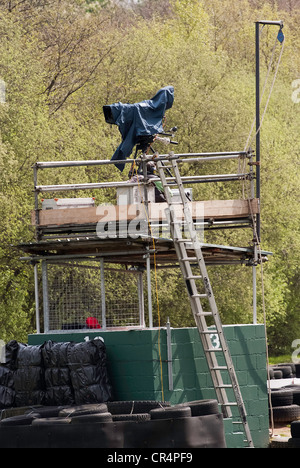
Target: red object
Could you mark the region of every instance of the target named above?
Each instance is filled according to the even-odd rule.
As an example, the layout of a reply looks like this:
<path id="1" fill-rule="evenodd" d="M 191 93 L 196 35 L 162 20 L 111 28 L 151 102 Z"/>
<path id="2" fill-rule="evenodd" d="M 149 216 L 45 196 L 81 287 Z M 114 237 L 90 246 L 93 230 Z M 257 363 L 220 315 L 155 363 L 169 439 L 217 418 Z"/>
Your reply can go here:
<path id="1" fill-rule="evenodd" d="M 101 329 L 101 327 L 98 321 L 95 317 L 88 317 L 86 320 L 86 324 L 88 328 L 93 329 Z"/>

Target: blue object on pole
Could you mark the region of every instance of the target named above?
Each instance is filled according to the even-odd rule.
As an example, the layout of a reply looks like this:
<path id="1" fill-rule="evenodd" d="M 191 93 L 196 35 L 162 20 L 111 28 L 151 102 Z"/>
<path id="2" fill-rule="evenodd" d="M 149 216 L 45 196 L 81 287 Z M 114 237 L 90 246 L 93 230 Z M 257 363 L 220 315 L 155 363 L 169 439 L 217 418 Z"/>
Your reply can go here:
<path id="1" fill-rule="evenodd" d="M 279 31 L 277 38 L 280 43 L 284 43 L 283 42 L 285 38 L 284 35 L 282 31 L 282 27 Z"/>

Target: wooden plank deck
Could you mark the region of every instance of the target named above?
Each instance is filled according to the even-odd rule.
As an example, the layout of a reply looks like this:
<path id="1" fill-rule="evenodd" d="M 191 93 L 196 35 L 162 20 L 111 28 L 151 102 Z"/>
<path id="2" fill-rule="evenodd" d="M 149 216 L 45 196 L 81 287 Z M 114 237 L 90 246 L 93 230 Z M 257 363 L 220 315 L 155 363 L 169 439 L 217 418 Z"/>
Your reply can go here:
<path id="1" fill-rule="evenodd" d="M 112 205 L 99 205 L 98 207 L 86 208 L 72 208 L 48 210 L 40 210 L 38 227 L 43 228 L 56 226 L 59 227 L 66 225 L 95 225 L 100 222 L 125 221 L 129 222 L 135 219 L 146 219 L 145 206 L 141 204 L 120 206 Z M 246 218 L 259 213 L 260 209 L 258 199 L 249 200 L 215 200 L 191 202 L 191 208 L 194 219 L 204 218 L 205 219 L 220 220 Z M 165 211 L 167 207 L 167 203 L 148 203 L 149 222 L 166 221 Z M 177 218 L 183 220 L 183 210 L 181 204 L 175 207 Z M 32 214 L 32 225 L 36 226 L 36 220 L 35 211 Z"/>

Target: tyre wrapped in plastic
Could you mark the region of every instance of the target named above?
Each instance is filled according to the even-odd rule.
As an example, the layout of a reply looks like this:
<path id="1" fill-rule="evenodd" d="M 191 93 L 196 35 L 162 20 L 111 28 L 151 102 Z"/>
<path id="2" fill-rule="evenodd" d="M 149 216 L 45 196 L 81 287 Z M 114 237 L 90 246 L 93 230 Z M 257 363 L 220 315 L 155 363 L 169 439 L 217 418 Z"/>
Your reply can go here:
<path id="1" fill-rule="evenodd" d="M 74 394 L 72 386 L 70 371 L 68 364 L 68 348 L 71 343 L 56 343 L 52 341 L 47 341 L 42 348 L 42 353 L 45 371 L 45 404 L 50 406 L 61 405 L 72 405 L 74 402 Z"/>
<path id="2" fill-rule="evenodd" d="M 5 345 L 4 350 L 4 360 L 0 367 L 0 409 L 6 409 L 14 406 L 15 402 L 14 377 L 14 372 L 16 368 L 16 364 L 17 356 L 19 345 L 17 341 L 13 340 Z"/>
<path id="3" fill-rule="evenodd" d="M 9 408 L 14 406 L 15 400 L 15 395 L 13 375 L 13 371 L 6 367 L 2 365 L 0 368 L 0 410 Z"/>
<path id="4" fill-rule="evenodd" d="M 24 344 L 19 344 L 16 365 L 17 368 L 14 373 L 14 385 L 16 394 L 15 403 L 17 407 L 35 405 L 43 405 L 45 393 L 44 374 L 44 370 L 41 350 L 43 346 L 28 346 Z"/>
<path id="5" fill-rule="evenodd" d="M 71 380 L 74 391 L 76 405 L 90 403 L 100 403 L 109 401 L 112 396 L 112 390 L 108 375 L 106 364 L 106 347 L 102 340 L 96 339 L 82 343 L 71 343 L 67 350 L 68 356 L 68 363 L 71 374 Z"/>

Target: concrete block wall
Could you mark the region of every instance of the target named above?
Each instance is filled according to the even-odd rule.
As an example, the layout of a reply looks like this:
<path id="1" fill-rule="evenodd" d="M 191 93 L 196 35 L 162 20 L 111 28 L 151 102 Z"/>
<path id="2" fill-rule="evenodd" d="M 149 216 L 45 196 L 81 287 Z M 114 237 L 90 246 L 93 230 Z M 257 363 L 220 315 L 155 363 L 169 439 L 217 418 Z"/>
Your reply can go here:
<path id="1" fill-rule="evenodd" d="M 107 348 L 108 368 L 114 391 L 114 400 L 162 400 L 169 401 L 173 404 L 186 402 L 191 400 L 216 398 L 197 328 L 192 328 L 171 329 L 172 368 L 173 390 L 169 389 L 168 359 L 167 348 L 167 336 L 166 329 L 153 329 L 122 331 L 93 331 L 89 330 L 80 332 L 30 335 L 28 339 L 29 344 L 40 344 L 50 339 L 54 341 L 70 341 L 79 342 L 99 336 L 103 337 Z M 231 325 L 223 327 L 228 342 L 241 390 L 245 403 L 250 427 L 254 443 L 257 448 L 267 447 L 269 442 L 269 430 L 266 363 L 266 345 L 264 325 Z M 244 446 L 240 427 L 232 424 L 232 419 L 224 420 L 227 448 L 239 448 Z"/>

